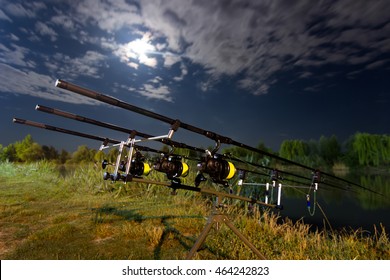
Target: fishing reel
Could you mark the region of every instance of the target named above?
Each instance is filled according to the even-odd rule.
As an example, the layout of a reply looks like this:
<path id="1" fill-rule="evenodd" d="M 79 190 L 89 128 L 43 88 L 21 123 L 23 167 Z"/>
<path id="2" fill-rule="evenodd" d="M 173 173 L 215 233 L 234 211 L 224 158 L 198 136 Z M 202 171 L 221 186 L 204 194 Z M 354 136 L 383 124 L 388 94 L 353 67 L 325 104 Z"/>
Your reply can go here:
<path id="1" fill-rule="evenodd" d="M 203 175 L 204 172 L 209 175 L 212 180 L 216 183 L 221 184 L 227 187 L 228 183 L 226 180 L 230 179 L 236 174 L 236 169 L 234 165 L 230 162 L 221 158 L 214 156 L 206 156 L 201 162 L 197 164 L 198 169 L 200 173 L 197 176 L 195 180 L 195 186 L 198 187 L 201 182 L 206 180 Z"/>
<path id="2" fill-rule="evenodd" d="M 189 169 L 188 164 L 182 161 L 182 157 L 178 155 L 170 155 L 168 156 L 164 155 L 160 160 L 153 165 L 153 169 L 159 172 L 161 172 L 166 173 L 167 177 L 171 180 L 178 177 L 185 177 L 189 174 Z"/>
<path id="3" fill-rule="evenodd" d="M 149 164 L 145 162 L 145 158 L 141 153 L 137 151 L 134 156 L 130 163 L 130 167 L 129 172 L 130 175 L 136 177 L 146 176 L 150 174 L 151 169 Z M 127 179 L 127 175 L 123 175 L 119 174 L 119 172 L 116 174 L 110 174 L 109 172 L 105 172 L 102 179 L 106 180 L 110 179 L 113 181 L 123 180 L 126 181 Z M 123 160 L 119 162 L 118 171 L 126 172 L 127 170 L 127 166 L 128 162 Z M 107 165 L 114 165 L 107 162 L 107 160 L 103 160 L 102 164 L 102 168 L 105 169 Z"/>

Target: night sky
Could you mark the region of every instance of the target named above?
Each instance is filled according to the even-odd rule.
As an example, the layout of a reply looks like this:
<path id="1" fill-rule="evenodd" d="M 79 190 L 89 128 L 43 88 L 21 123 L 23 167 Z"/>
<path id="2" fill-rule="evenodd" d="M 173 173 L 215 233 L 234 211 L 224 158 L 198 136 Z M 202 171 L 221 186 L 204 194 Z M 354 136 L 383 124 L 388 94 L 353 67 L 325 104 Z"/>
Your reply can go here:
<path id="1" fill-rule="evenodd" d="M 12 123 L 12 117 L 18 117 L 125 141 L 125 134 L 34 111 L 36 104 L 48 106 L 155 135 L 168 133 L 168 125 L 155 120 L 56 88 L 55 81 L 61 79 L 89 88 L 163 115 L 215 132 L 252 146 L 262 142 L 277 152 L 282 141 L 288 139 L 318 140 L 322 136 L 336 135 L 341 143 L 358 131 L 376 134 L 390 134 L 390 2 L 385 0 L 301 1 L 229 1 L 179 0 L 157 1 L 95 0 L 0 1 L 0 144 L 5 146 L 30 134 L 39 144 L 74 150 L 82 143 L 97 149 L 101 143 Z M 179 128 L 173 139 L 190 145 L 206 147 L 213 144 L 211 140 Z"/>

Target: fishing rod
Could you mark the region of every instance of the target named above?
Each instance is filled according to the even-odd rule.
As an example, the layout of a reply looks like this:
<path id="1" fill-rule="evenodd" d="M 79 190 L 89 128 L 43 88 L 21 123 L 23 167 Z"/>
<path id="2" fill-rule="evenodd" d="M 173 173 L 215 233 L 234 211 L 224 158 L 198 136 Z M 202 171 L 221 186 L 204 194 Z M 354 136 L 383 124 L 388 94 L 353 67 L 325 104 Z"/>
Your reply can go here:
<path id="1" fill-rule="evenodd" d="M 118 131 L 130 134 L 133 133 L 137 136 L 144 138 L 151 138 L 154 136 L 134 130 L 126 128 L 116 125 L 96 120 L 86 117 L 57 109 L 41 105 L 36 105 L 35 110 L 51 114 L 86 123 Z M 206 150 L 196 147 L 190 146 L 184 143 L 177 142 L 171 139 L 165 138 L 160 139 L 155 139 L 155 140 L 173 147 L 178 148 L 190 149 L 196 152 L 203 152 Z"/>
<path id="2" fill-rule="evenodd" d="M 160 160 L 154 163 L 153 169 L 159 172 L 165 173 L 169 179 L 180 177 L 184 177 L 188 174 L 189 168 L 187 164 L 181 160 L 183 156 L 173 153 L 172 151 L 168 153 L 143 146 L 134 146 L 135 142 L 131 144 L 131 141 L 121 141 L 104 137 L 88 134 L 54 126 L 18 118 L 14 118 L 13 121 L 15 123 L 27 125 L 39 128 L 72 135 L 94 140 L 101 141 L 102 144 L 99 150 L 107 148 L 109 143 L 119 147 L 119 153 L 115 165 L 115 171 L 112 175 L 106 172 L 103 176 L 105 180 L 110 179 L 114 181 L 122 180 L 126 182 L 128 174 L 132 173 L 138 176 L 145 175 L 149 169 L 151 168 L 138 159 L 141 157 L 136 157 L 136 161 L 132 161 L 131 158 L 133 154 L 132 148 L 144 151 L 157 153 L 163 155 Z M 213 181 L 226 177 L 226 169 L 224 168 L 227 164 L 226 161 L 218 161 L 217 163 L 213 161 L 214 166 L 210 164 L 205 168 L 200 171 L 209 174 Z M 121 158 L 122 153 L 125 146 L 130 148 L 127 163 L 123 162 Z M 142 139 L 136 142 L 147 140 L 157 140 L 161 137 L 155 137 L 151 137 Z M 130 170 L 132 163 L 139 172 L 130 172 Z M 103 169 L 110 164 L 106 161 L 103 161 L 102 165 Z M 132 139 L 137 132 L 133 131 L 128 139 Z M 126 175 L 122 176 L 118 171 L 126 171 Z M 199 183 L 195 186 L 198 187 Z"/>
<path id="3" fill-rule="evenodd" d="M 308 166 L 276 155 L 263 150 L 258 149 L 234 140 L 228 137 L 182 122 L 177 119 L 173 119 L 163 115 L 144 109 L 120 100 L 74 84 L 58 79 L 55 84 L 55 86 L 102 102 L 108 104 L 128 110 L 172 125 L 176 124 L 176 126 L 204 136 L 215 141 L 218 145 L 222 144 L 228 144 L 243 148 L 254 152 L 259 153 L 284 162 L 290 164 L 315 172 L 318 170 Z M 356 183 L 350 181 L 336 176 L 326 172 L 320 171 L 323 175 L 342 181 L 349 184 L 357 186 L 363 189 L 371 191 L 375 193 L 380 194 Z"/>
<path id="4" fill-rule="evenodd" d="M 112 174 L 105 172 L 102 179 L 106 180 L 110 179 L 114 181 L 122 180 L 126 182 L 129 178 L 128 174 L 139 176 L 148 175 L 150 171 L 150 167 L 142 161 L 140 156 L 136 154 L 134 161 L 126 163 L 120 160 L 120 153 L 117 158 L 116 164 L 111 164 L 115 166 L 115 172 Z M 89 134 L 63 128 L 46 124 L 18 118 L 14 118 L 13 123 L 28 125 L 34 127 L 71 135 L 94 140 L 102 142 L 100 149 L 101 150 L 106 147 L 109 143 L 116 145 L 128 146 L 130 145 L 124 145 L 125 142 L 114 139 Z M 185 177 L 185 174 L 188 173 L 188 167 L 185 163 L 181 162 L 181 155 L 170 153 L 166 156 L 162 157 L 159 161 L 154 164 L 153 169 L 159 172 L 165 173 L 170 180 L 180 177 Z M 136 149 L 138 150 L 160 154 L 164 154 L 165 152 L 148 147 L 136 145 Z M 125 175 L 119 174 L 119 171 L 126 171 L 126 166 L 132 164 L 133 168 Z M 199 173 L 195 182 L 195 186 L 199 188 L 199 183 L 207 179 L 199 179 L 199 175 L 203 173 Z M 107 165 L 110 165 L 105 159 L 102 163 L 102 168 L 105 169 Z M 212 179 L 218 173 L 218 169 L 215 169 L 214 174 L 211 174 Z M 249 170 L 243 170 L 247 172 L 252 172 Z M 219 170 L 220 174 L 224 171 Z M 146 133 L 141 135 L 146 136 Z M 44 107 L 38 107 L 41 109 Z M 154 139 L 157 137 L 151 137 Z"/>
<path id="5" fill-rule="evenodd" d="M 119 144 L 121 141 L 116 140 L 105 137 L 102 137 L 88 134 L 71 130 L 66 129 L 46 124 L 35 122 L 34 121 L 17 118 L 13 118 L 13 122 L 19 124 L 27 125 L 38 128 L 44 129 L 61 133 L 68 134 L 76 136 L 99 141 L 109 144 L 107 143 L 115 144 Z"/>
<path id="6" fill-rule="evenodd" d="M 157 138 L 148 134 L 104 122 L 98 121 L 93 119 L 52 108 L 40 105 L 36 105 L 35 109 L 39 111 L 56 115 L 78 121 L 118 131 L 124 132 L 145 138 L 146 139 L 152 139 L 163 143 L 175 148 L 182 148 L 191 150 L 197 152 L 207 153 L 207 150 L 195 147 L 179 142 L 175 141 L 170 138 Z M 228 184 L 226 180 L 231 179 L 234 175 L 236 170 L 233 164 L 223 159 L 217 154 L 211 151 L 210 154 L 201 160 L 201 161 L 198 165 L 199 171 L 209 174 L 214 182 L 226 185 Z M 202 176 L 197 176 L 195 183 L 197 187 L 201 182 L 205 180 Z"/>
<path id="7" fill-rule="evenodd" d="M 129 155 L 127 163 L 120 161 L 121 151 L 116 160 L 114 175 L 106 172 L 103 176 L 104 180 L 111 179 L 114 181 L 122 180 L 126 182 L 129 174 L 137 176 L 148 175 L 150 168 L 148 165 L 143 163 L 142 158 L 136 156 L 133 161 Z M 18 118 L 14 118 L 12 122 L 19 124 L 28 125 L 34 127 L 85 138 L 102 142 L 102 144 L 99 150 L 106 148 L 108 144 L 119 145 L 122 150 L 124 146 L 131 147 L 123 141 L 113 139 L 84 133 L 37 122 Z M 161 172 L 166 173 L 168 177 L 178 177 L 182 176 L 184 172 L 179 173 L 178 170 L 186 169 L 188 172 L 188 166 L 184 163 L 180 161 L 181 157 L 180 155 L 170 154 L 169 157 L 165 157 L 155 164 L 154 170 Z M 149 152 L 162 154 L 165 152 L 148 147 L 137 145 L 134 149 Z M 106 161 L 102 161 L 102 166 L 103 170 L 109 163 Z M 120 176 L 119 171 L 126 171 L 126 176 Z"/>
<path id="8" fill-rule="evenodd" d="M 84 116 L 78 115 L 68 112 L 54 108 L 49 107 L 41 105 L 36 105 L 35 110 L 59 116 L 78 121 L 114 130 L 130 134 L 134 133 L 138 136 L 145 138 L 152 138 L 153 136 L 148 134 L 137 131 L 108 123 L 89 118 Z M 184 143 L 177 142 L 171 139 L 163 138 L 161 139 L 156 139 L 156 141 L 172 146 L 176 148 L 182 148 L 191 150 L 197 152 L 205 152 L 205 150 L 203 149 L 188 145 Z M 276 169 L 249 162 L 240 159 L 231 155 L 233 154 L 223 155 L 215 153 L 215 157 L 223 157 L 228 158 L 232 160 L 257 167 L 261 167 L 265 169 L 271 170 L 271 171 Z M 294 176 L 298 178 L 302 178 L 307 180 L 311 179 L 300 175 L 282 171 L 278 171 L 287 175 Z M 255 173 L 257 171 L 248 170 L 244 170 L 248 172 Z M 200 161 L 197 159 L 191 159 L 189 160 Z M 295 183 L 298 181 L 288 180 Z M 262 175 L 269 176 L 269 174 L 264 174 Z M 199 185 L 199 181 L 195 184 Z M 188 159 L 188 157 L 184 157 Z"/>
<path id="9" fill-rule="evenodd" d="M 276 205 L 266 205 L 262 202 L 252 198 L 248 198 L 226 193 L 211 190 L 207 190 L 196 187 L 181 184 L 178 180 L 173 180 L 173 182 L 168 183 L 149 180 L 134 177 L 130 179 L 135 182 L 154 183 L 152 184 L 163 185 L 168 186 L 174 189 L 180 189 L 194 191 L 203 193 L 207 194 L 218 195 L 223 195 L 224 197 L 231 198 L 240 199 L 244 201 L 250 202 L 267 206 L 275 209 Z M 13 118 L 13 122 L 19 124 L 28 125 L 34 127 L 48 130 L 62 133 L 76 136 L 89 139 L 100 141 L 106 143 L 117 144 L 121 143 L 121 141 L 105 137 L 101 137 L 76 131 L 62 128 L 46 124 L 24 119 L 18 118 Z M 157 153 L 162 153 L 162 151 L 156 150 L 152 148 L 141 146 L 137 146 L 140 150 L 149 151 Z"/>
<path id="10" fill-rule="evenodd" d="M 95 120 L 84 116 L 78 115 L 72 113 L 49 107 L 41 105 L 36 105 L 35 110 L 51 114 L 90 124 L 114 130 L 131 134 L 135 132 L 137 136 L 145 138 L 150 138 L 154 136 L 130 129 L 108 123 Z M 188 145 L 187 144 L 174 141 L 171 139 L 156 139 L 158 141 L 176 148 L 182 148 L 191 150 L 197 152 L 205 152 L 205 150 L 203 149 Z M 261 165 L 241 160 L 241 159 L 234 157 L 230 154 L 226 155 L 214 154 L 217 156 L 223 156 L 230 159 L 257 167 L 259 167 L 270 170 L 275 170 L 275 168 L 271 168 Z M 298 178 L 302 178 L 307 180 L 311 179 L 300 175 L 284 171 L 278 170 L 287 175 L 294 176 Z"/>

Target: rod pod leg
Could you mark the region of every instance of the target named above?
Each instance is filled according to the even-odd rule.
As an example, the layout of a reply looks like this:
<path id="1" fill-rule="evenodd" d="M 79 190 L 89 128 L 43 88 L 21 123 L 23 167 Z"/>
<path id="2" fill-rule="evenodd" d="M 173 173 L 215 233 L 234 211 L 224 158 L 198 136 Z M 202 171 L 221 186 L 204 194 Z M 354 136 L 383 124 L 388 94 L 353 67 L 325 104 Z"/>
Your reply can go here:
<path id="1" fill-rule="evenodd" d="M 241 241 L 245 244 L 256 254 L 259 259 L 265 260 L 266 258 L 240 231 L 236 228 L 226 215 L 221 214 L 218 210 L 214 210 L 212 214 L 209 217 L 207 223 L 205 227 L 188 254 L 187 253 L 186 259 L 188 260 L 192 259 L 196 252 L 197 252 L 204 242 L 213 225 L 216 223 L 225 223 Z"/>

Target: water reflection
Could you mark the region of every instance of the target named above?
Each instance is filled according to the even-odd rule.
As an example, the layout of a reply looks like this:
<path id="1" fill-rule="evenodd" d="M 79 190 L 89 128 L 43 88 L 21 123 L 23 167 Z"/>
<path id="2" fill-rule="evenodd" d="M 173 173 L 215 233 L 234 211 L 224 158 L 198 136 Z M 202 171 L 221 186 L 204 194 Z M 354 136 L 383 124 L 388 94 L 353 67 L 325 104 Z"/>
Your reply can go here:
<path id="1" fill-rule="evenodd" d="M 303 184 L 296 184 L 285 181 L 283 189 L 282 203 L 285 209 L 280 212 L 280 215 L 296 220 L 302 219 L 307 223 L 320 227 L 327 226 L 327 219 L 333 228 L 350 228 L 355 229 L 362 228 L 369 231 L 373 231 L 374 225 L 379 229 L 382 224 L 388 232 L 390 228 L 390 174 L 358 174 L 348 174 L 345 179 L 359 184 L 365 188 L 337 181 L 331 181 L 324 177 L 325 181 L 320 185 L 317 194 L 317 202 L 324 211 L 319 211 L 318 206 L 313 216 L 310 215 L 307 206 L 306 196 L 309 192 L 308 188 L 311 183 Z M 259 198 L 264 196 L 265 187 L 257 185 L 248 185 L 242 187 L 239 191 L 242 195 L 249 196 L 253 196 Z M 329 185 L 337 185 L 339 188 L 334 187 Z M 275 189 L 274 198 L 277 196 Z M 313 201 L 310 206 L 313 207 Z"/>

